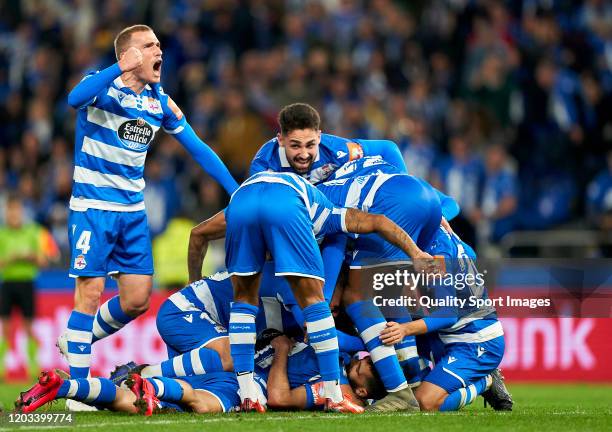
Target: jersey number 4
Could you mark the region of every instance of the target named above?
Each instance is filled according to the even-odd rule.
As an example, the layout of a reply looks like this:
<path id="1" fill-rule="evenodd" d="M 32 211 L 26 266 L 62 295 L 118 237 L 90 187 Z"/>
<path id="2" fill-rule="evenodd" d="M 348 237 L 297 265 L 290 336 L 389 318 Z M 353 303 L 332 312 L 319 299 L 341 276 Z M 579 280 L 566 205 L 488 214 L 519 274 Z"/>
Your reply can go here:
<path id="1" fill-rule="evenodd" d="M 84 256 L 85 255 L 86 255 L 90 248 L 91 231 L 83 231 L 79 237 L 79 238 L 76 244 L 76 249 L 80 250 Z"/>

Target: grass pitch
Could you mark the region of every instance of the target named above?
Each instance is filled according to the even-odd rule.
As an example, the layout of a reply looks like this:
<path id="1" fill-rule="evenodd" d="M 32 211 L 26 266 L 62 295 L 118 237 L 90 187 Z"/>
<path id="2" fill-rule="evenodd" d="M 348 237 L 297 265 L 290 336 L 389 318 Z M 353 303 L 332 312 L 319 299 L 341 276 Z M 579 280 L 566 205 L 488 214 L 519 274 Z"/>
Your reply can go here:
<path id="1" fill-rule="evenodd" d="M 24 386 L 0 385 L 0 400 L 5 410 L 0 423 L 0 431 L 11 430 L 101 430 L 105 432 L 118 431 L 123 432 L 148 430 L 212 432 L 234 430 L 249 432 L 319 432 L 328 430 L 353 432 L 358 431 L 408 432 L 417 430 L 472 431 L 488 430 L 497 431 L 507 430 L 518 431 L 557 431 L 612 430 L 612 386 L 579 384 L 575 385 L 522 385 L 509 383 L 515 402 L 514 412 L 495 412 L 489 408 L 484 409 L 482 398 L 478 398 L 474 404 L 457 413 L 377 414 L 351 415 L 302 412 L 255 414 L 196 415 L 192 414 L 160 414 L 149 418 L 133 415 L 107 412 L 85 413 L 75 413 L 72 427 L 29 424 L 19 426 L 7 423 L 7 413 L 12 410 L 13 402 Z M 49 413 L 64 410 L 64 402 L 59 402 L 51 407 Z"/>

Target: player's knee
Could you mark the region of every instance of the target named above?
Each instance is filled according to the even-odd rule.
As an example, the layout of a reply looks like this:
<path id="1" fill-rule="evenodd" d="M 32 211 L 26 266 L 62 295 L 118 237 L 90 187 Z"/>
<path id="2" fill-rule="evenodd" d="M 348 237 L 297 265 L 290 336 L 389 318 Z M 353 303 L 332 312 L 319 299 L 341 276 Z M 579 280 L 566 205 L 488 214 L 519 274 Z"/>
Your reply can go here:
<path id="1" fill-rule="evenodd" d="M 270 389 L 269 387 L 268 392 L 267 400 L 267 404 L 270 408 L 281 409 L 286 408 L 290 408 L 287 402 L 288 400 L 286 393 L 283 391 L 279 391 L 275 389 Z"/>
<path id="2" fill-rule="evenodd" d="M 437 411 L 441 405 L 443 401 L 434 395 L 422 394 L 416 393 L 415 396 L 417 400 L 422 411 Z"/>
<path id="3" fill-rule="evenodd" d="M 221 354 L 221 360 L 222 366 L 224 371 L 229 372 L 233 372 L 234 370 L 233 360 L 231 354 L 228 352 Z"/>
<path id="4" fill-rule="evenodd" d="M 125 305 L 125 310 L 124 312 L 128 315 L 132 317 L 136 317 L 145 313 L 149 309 L 150 305 L 150 300 L 147 296 L 147 298 L 137 299 L 130 299 Z"/>

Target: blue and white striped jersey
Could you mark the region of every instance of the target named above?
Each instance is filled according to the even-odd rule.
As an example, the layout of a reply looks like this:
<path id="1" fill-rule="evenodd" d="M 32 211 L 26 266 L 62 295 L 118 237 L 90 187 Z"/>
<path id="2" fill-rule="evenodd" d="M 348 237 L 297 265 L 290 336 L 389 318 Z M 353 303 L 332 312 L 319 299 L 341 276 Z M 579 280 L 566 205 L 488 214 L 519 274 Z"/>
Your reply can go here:
<path id="1" fill-rule="evenodd" d="M 341 205 L 348 208 L 356 208 L 366 212 L 372 204 L 376 193 L 385 182 L 397 175 L 404 175 L 398 169 L 382 160 L 379 156 L 367 157 L 354 161 L 348 163 L 339 168 L 327 181 L 318 185 L 317 188 L 336 205 Z"/>
<path id="2" fill-rule="evenodd" d="M 186 312 L 206 312 L 217 323 L 227 328 L 229 326 L 230 310 L 233 299 L 233 287 L 230 279 L 230 275 L 226 272 L 220 272 L 195 282 L 187 286 L 170 296 L 167 301 L 171 302 L 180 310 Z M 288 334 L 296 335 L 301 333 L 301 327 L 295 321 L 290 311 L 285 308 L 279 296 L 280 292 L 291 291 L 284 277 L 276 277 L 273 273 L 267 272 L 263 276 L 259 293 L 260 297 L 259 311 L 256 320 L 256 327 L 258 333 L 268 328 L 274 328 Z"/>
<path id="3" fill-rule="evenodd" d="M 249 178 L 240 186 L 239 190 L 249 185 L 259 183 L 271 183 L 284 185 L 293 189 L 301 198 L 308 212 L 312 225 L 313 233 L 318 240 L 321 240 L 325 235 L 343 232 L 347 233 L 345 221 L 346 209 L 337 207 L 320 191 L 305 179 L 293 173 L 262 172 L 254 175 Z"/>
<path id="4" fill-rule="evenodd" d="M 176 105 L 163 91 L 160 85 L 147 85 L 139 95 L 122 83 L 121 77 L 117 77 L 111 84 L 89 101 L 78 108 L 75 143 L 73 187 L 69 208 L 82 211 L 90 208 L 115 211 L 135 211 L 144 210 L 143 190 L 146 184 L 143 178 L 145 160 L 148 148 L 160 128 L 171 134 L 179 133 L 185 127 L 186 119 Z M 90 73 L 84 80 L 94 75 Z"/>
<path id="5" fill-rule="evenodd" d="M 497 320 L 497 315 L 494 307 L 481 307 L 469 306 L 469 298 L 488 299 L 488 292 L 484 283 L 484 279 L 477 278 L 478 271 L 475 264 L 476 254 L 472 248 L 455 234 L 448 232 L 440 226 L 431 247 L 426 251 L 432 255 L 445 257 L 446 272 L 455 275 L 460 274 L 464 275 L 471 274 L 473 278 L 463 278 L 463 280 L 474 280 L 471 284 L 464 283 L 461 287 L 455 285 L 452 290 L 457 298 L 466 299 L 466 307 L 456 309 L 456 322 L 449 327 L 438 330 L 438 336 L 444 344 L 457 343 L 478 343 L 487 341 L 503 335 L 503 330 L 501 322 Z"/>

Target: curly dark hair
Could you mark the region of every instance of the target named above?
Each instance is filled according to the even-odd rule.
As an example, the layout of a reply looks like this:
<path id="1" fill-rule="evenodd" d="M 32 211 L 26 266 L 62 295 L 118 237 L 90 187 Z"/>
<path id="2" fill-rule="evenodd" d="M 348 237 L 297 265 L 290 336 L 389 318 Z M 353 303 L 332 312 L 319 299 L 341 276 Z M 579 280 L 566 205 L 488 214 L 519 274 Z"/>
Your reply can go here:
<path id="1" fill-rule="evenodd" d="M 281 133 L 285 135 L 294 130 L 309 129 L 320 130 L 320 117 L 318 112 L 311 105 L 304 103 L 295 103 L 286 106 L 278 113 L 278 122 L 280 127 Z"/>

